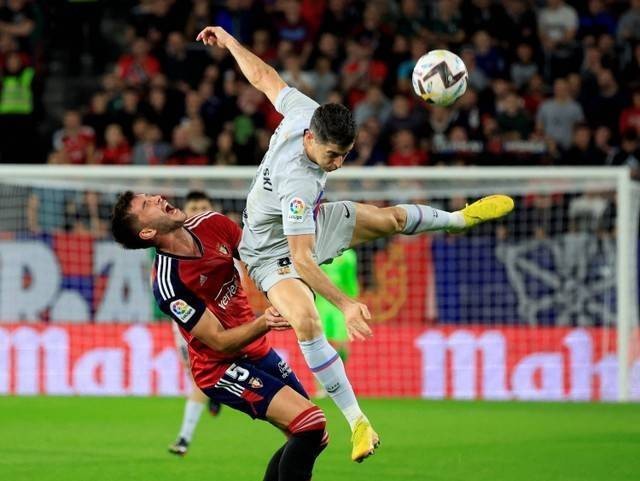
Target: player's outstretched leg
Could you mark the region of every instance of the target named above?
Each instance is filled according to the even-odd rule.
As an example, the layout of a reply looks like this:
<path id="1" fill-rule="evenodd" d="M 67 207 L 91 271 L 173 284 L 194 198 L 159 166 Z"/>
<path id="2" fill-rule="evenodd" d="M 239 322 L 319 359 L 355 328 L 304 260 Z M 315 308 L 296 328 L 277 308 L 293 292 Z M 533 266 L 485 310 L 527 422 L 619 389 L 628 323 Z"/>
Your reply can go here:
<path id="1" fill-rule="evenodd" d="M 386 208 L 380 208 L 366 204 L 355 203 L 356 209 L 356 224 L 351 242 L 351 246 L 396 234 L 412 235 L 430 231 L 445 231 L 454 233 L 463 231 L 484 222 L 501 218 L 511 212 L 514 207 L 513 199 L 505 195 L 496 194 L 482 198 L 459 211 L 449 212 L 418 204 L 402 204 Z"/>
<path id="2" fill-rule="evenodd" d="M 372 454 L 379 443 L 379 438 L 361 409 L 345 371 L 344 365 L 335 348 L 329 344 L 323 332 L 318 313 L 315 306 L 312 292 L 300 279 L 283 279 L 268 290 L 268 298 L 276 309 L 290 322 L 296 333 L 302 353 L 310 369 L 348 421 L 352 431 L 352 459 L 359 462 Z"/>

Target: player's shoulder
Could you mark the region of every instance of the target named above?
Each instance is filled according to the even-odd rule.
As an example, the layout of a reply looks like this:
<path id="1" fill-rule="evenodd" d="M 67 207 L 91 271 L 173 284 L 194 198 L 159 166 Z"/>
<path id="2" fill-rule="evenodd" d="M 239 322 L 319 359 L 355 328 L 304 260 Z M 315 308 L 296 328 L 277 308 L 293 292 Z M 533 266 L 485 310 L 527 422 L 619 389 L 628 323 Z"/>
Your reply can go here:
<path id="1" fill-rule="evenodd" d="M 226 216 L 225 216 L 219 212 L 213 211 L 207 211 L 195 215 L 189 218 L 185 221 L 184 226 L 191 230 L 195 229 L 201 226 L 207 226 L 214 225 L 220 223 L 225 222 Z"/>
<path id="2" fill-rule="evenodd" d="M 152 272 L 152 285 L 153 293 L 157 301 L 161 303 L 167 301 L 176 296 L 182 286 L 179 276 L 179 260 L 170 255 L 168 255 L 157 251 L 154 261 Z"/>

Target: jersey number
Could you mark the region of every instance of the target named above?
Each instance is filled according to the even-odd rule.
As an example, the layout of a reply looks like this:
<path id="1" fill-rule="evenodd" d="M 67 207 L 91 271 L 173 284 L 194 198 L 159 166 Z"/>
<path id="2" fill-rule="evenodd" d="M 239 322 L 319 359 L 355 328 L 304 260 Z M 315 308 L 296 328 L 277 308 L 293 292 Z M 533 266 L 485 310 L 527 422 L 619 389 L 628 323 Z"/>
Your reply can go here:
<path id="1" fill-rule="evenodd" d="M 249 371 L 242 367 L 235 364 L 232 364 L 225 373 L 227 375 L 233 379 L 241 382 L 246 380 L 249 376 Z"/>

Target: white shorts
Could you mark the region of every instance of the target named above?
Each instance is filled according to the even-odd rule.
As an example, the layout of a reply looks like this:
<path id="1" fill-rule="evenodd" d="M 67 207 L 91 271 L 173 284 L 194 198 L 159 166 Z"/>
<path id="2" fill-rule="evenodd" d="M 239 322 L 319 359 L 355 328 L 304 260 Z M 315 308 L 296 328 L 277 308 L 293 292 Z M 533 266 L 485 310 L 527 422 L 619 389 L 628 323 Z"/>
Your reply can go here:
<path id="1" fill-rule="evenodd" d="M 316 219 L 316 259 L 318 264 L 323 264 L 341 255 L 343 251 L 349 248 L 356 222 L 356 208 L 354 203 L 350 201 L 342 201 L 321 204 Z M 258 288 L 264 292 L 268 292 L 270 288 L 283 279 L 302 278 L 296 271 L 290 256 L 285 256 L 250 267 L 249 273 Z"/>

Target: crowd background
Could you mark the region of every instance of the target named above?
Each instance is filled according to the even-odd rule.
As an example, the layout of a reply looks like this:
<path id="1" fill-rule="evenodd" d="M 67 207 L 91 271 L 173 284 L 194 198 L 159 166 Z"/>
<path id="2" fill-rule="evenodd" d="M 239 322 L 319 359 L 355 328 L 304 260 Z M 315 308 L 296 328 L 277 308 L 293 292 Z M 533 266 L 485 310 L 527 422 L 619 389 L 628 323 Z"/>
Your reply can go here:
<path id="1" fill-rule="evenodd" d="M 149 165 L 258 165 L 280 118 L 265 97 L 248 84 L 227 51 L 195 42 L 196 35 L 205 25 L 221 25 L 279 72 L 287 82 L 321 102 L 343 102 L 353 110 L 360 134 L 346 164 L 361 166 L 512 165 L 630 165 L 635 171 L 640 168 L 640 0 L 369 0 L 99 0 L 67 1 L 0 0 L 0 162 L 18 163 Z M 469 90 L 451 109 L 423 103 L 412 91 L 411 74 L 417 58 L 435 47 L 458 52 L 469 69 Z M 88 230 L 98 237 L 105 237 L 110 199 L 95 193 L 42 192 L 34 190 L 27 203 L 27 229 L 38 233 L 39 207 L 56 203 L 60 205 L 51 229 Z M 531 200 L 532 224 L 553 216 L 548 197 Z"/>

